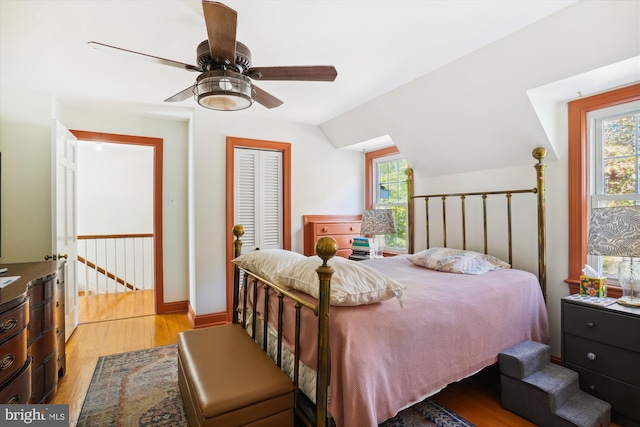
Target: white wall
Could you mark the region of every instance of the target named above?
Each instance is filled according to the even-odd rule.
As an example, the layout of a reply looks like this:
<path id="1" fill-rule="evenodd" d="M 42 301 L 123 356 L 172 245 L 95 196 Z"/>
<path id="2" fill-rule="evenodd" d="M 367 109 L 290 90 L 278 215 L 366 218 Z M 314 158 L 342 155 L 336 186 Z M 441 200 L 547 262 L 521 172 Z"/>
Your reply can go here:
<path id="1" fill-rule="evenodd" d="M 1 230 L 0 239 L 2 247 L 0 262 L 5 263 L 42 261 L 44 256 L 50 252 L 52 247 L 51 210 L 51 136 L 52 96 L 46 93 L 17 91 L 2 87 L 0 99 L 0 150 L 2 154 L 1 211 Z"/>
<path id="2" fill-rule="evenodd" d="M 363 208 L 364 157 L 360 152 L 336 150 L 318 127 L 284 122 L 244 118 L 230 113 L 196 109 L 195 114 L 192 153 L 192 168 L 194 187 L 194 274 L 190 287 L 191 303 L 197 314 L 226 311 L 225 270 L 226 264 L 225 193 L 225 157 L 227 136 L 291 143 L 292 167 L 291 209 L 292 225 L 292 250 L 303 253 L 302 216 L 306 214 L 347 214 L 360 213 Z M 257 105 L 251 108 L 263 108 Z"/>
<path id="3" fill-rule="evenodd" d="M 78 235 L 153 233 L 153 147 L 107 143 L 100 143 L 101 150 L 97 150 L 98 143 L 78 141 L 77 190 L 77 219 Z"/>
<path id="4" fill-rule="evenodd" d="M 569 294 L 567 285 L 564 281 L 568 276 L 567 200 L 568 180 L 567 153 L 566 148 L 559 152 L 560 160 L 545 160 L 546 168 L 546 237 L 547 259 L 547 306 L 549 318 L 551 354 L 559 357 L 561 352 L 560 341 L 560 299 Z M 422 177 L 419 173 L 415 177 L 416 194 L 437 194 L 442 192 L 516 190 L 536 187 L 536 172 L 533 166 L 537 161 L 529 156 L 530 165 L 429 178 Z M 534 195 L 513 195 L 513 236 L 514 267 L 537 273 L 537 213 Z M 424 237 L 423 210 L 417 209 L 416 232 L 417 245 Z M 494 206 L 488 208 L 488 217 L 505 216 L 505 205 Z M 482 222 L 481 212 L 468 211 L 467 221 Z M 477 240 L 467 243 L 475 246 L 467 249 L 482 251 L 482 243 Z M 500 242 L 489 237 L 489 247 L 495 250 Z M 448 217 L 449 229 L 456 227 Z M 454 204 L 453 198 L 448 200 L 448 206 Z M 506 251 L 499 256 L 506 260 Z M 440 206 L 437 201 L 432 201 L 435 205 Z M 448 244 L 451 238 L 448 231 Z"/>
<path id="5" fill-rule="evenodd" d="M 27 102 L 25 94 L 3 89 L 0 107 L 0 149 L 2 153 L 2 233 L 3 251 L 0 262 L 38 261 L 51 249 L 50 176 L 50 128 L 52 115 L 70 129 L 164 138 L 164 226 L 164 270 L 165 302 L 189 300 L 197 315 L 226 311 L 225 167 L 226 136 L 288 142 L 292 144 L 292 249 L 301 253 L 303 249 L 302 216 L 306 214 L 359 213 L 363 208 L 363 188 L 364 162 L 362 153 L 336 150 L 318 127 L 266 120 L 250 120 L 228 113 L 197 109 L 191 122 L 173 119 L 107 111 L 100 111 L 59 103 L 54 109 L 51 94 L 33 94 Z M 168 206 L 168 195 L 174 198 L 175 206 Z"/>
<path id="6" fill-rule="evenodd" d="M 439 176 L 448 174 L 525 165 L 528 152 L 537 145 L 548 148 L 550 160 L 559 160 L 557 152 L 563 148 L 550 142 L 527 93 L 530 90 L 635 57 L 640 56 L 640 0 L 619 0 L 599 1 L 583 0 L 575 3 L 500 40 L 467 55 L 321 125 L 323 130 L 338 148 L 383 135 L 391 137 L 413 167 L 425 176 Z M 585 80 L 570 96 L 577 99 L 579 90 L 585 96 L 604 89 L 600 84 Z M 640 79 L 637 57 L 634 79 Z"/>

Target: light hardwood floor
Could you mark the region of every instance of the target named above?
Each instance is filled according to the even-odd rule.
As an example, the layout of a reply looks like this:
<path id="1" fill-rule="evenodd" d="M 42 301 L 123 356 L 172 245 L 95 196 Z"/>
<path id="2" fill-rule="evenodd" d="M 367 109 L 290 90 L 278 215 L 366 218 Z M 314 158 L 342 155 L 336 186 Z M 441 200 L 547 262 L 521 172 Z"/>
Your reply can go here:
<path id="1" fill-rule="evenodd" d="M 70 426 L 75 426 L 98 359 L 100 356 L 177 343 L 178 332 L 191 329 L 186 314 L 155 315 L 151 314 L 112 320 L 113 316 L 106 314 L 109 310 L 102 308 L 100 300 L 94 298 L 81 305 L 81 314 L 86 322 L 78 326 L 66 345 L 67 368 L 66 375 L 59 381 L 57 393 L 52 403 L 64 403 L 70 405 Z M 471 378 L 449 386 L 438 394 L 434 398 L 478 427 L 535 427 L 535 425 L 502 408 L 500 404 L 499 376 L 495 365 Z M 118 300 L 123 305 L 129 304 L 126 298 L 105 298 L 105 304 Z M 119 307 L 118 311 L 130 314 L 136 311 Z M 128 295 L 132 300 L 135 295 Z M 616 423 L 611 427 L 619 427 Z"/>
<path id="2" fill-rule="evenodd" d="M 70 426 L 75 426 L 98 359 L 100 356 L 177 343 L 177 336 L 179 332 L 192 329 L 186 314 L 153 315 L 153 296 L 151 291 L 151 298 L 138 292 L 116 295 L 79 297 L 79 318 L 81 322 L 66 344 L 66 374 L 60 379 L 56 395 L 52 403 L 69 404 Z"/>

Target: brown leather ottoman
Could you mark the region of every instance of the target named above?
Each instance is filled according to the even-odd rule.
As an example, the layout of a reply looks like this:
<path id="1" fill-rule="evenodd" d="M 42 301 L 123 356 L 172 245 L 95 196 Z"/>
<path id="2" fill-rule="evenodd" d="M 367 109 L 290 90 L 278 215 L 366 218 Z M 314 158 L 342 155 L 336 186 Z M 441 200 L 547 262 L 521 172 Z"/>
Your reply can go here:
<path id="1" fill-rule="evenodd" d="M 228 324 L 178 333 L 178 373 L 179 383 L 190 426 L 208 426 L 223 427 L 240 426 L 263 427 L 294 427 L 294 387 L 291 381 L 253 340 L 240 325 Z"/>

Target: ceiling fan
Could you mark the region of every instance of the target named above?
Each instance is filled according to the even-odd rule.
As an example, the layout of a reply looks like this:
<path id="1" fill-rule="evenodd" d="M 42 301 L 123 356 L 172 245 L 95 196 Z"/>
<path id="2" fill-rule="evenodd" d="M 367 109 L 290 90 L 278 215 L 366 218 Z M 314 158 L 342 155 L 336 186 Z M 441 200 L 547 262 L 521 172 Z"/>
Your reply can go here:
<path id="1" fill-rule="evenodd" d="M 193 85 L 166 99 L 165 102 L 177 102 L 186 100 L 192 95 L 201 106 L 214 110 L 231 111 L 241 110 L 250 107 L 254 101 L 270 109 L 279 106 L 284 102 L 256 86 L 252 80 L 330 81 L 334 81 L 337 76 L 337 72 L 334 66 L 294 66 L 252 67 L 250 49 L 236 39 L 237 12 L 221 3 L 207 0 L 202 0 L 208 38 L 197 46 L 197 65 L 192 65 L 104 44 L 94 41 L 88 42 L 92 47 L 126 54 L 158 63 L 200 73 Z"/>

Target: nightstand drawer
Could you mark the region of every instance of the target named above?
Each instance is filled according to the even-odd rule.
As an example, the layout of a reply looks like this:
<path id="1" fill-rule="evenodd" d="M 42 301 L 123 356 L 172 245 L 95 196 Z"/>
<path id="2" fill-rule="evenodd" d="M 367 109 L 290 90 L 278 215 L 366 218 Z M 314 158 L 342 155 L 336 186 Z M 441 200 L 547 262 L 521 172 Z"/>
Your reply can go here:
<path id="1" fill-rule="evenodd" d="M 359 235 L 361 226 L 360 222 L 341 222 L 339 223 L 316 223 L 316 235 L 332 235 L 335 239 L 335 235 L 344 234 L 348 234 Z"/>
<path id="2" fill-rule="evenodd" d="M 636 386 L 640 386 L 640 353 L 635 353 L 630 351 L 580 337 L 574 336 L 569 334 L 565 334 L 565 353 L 564 355 L 566 364 L 572 364 L 613 377 Z"/>
<path id="3" fill-rule="evenodd" d="M 332 237 L 335 239 L 338 244 L 339 249 L 347 249 L 351 250 L 354 236 L 358 236 L 356 235 L 333 235 Z"/>
<path id="4" fill-rule="evenodd" d="M 619 423 L 616 416 L 618 413 L 634 420 L 640 420 L 640 405 L 636 402 L 640 402 L 640 387 L 636 387 L 624 382 L 610 378 L 572 364 L 566 363 L 566 367 L 573 370 L 579 374 L 580 389 L 594 396 L 612 404 L 612 408 L 614 412 L 612 415 L 613 420 Z"/>
<path id="5" fill-rule="evenodd" d="M 640 352 L 640 322 L 635 318 L 622 314 L 616 313 L 610 310 L 606 311 L 570 303 L 566 303 L 562 305 L 564 310 L 563 319 L 563 332 L 609 344 L 636 352 Z"/>

